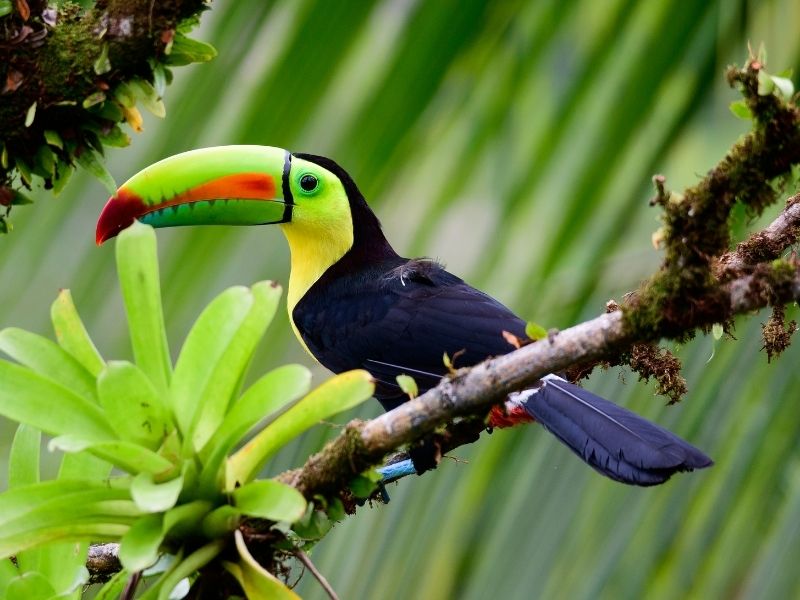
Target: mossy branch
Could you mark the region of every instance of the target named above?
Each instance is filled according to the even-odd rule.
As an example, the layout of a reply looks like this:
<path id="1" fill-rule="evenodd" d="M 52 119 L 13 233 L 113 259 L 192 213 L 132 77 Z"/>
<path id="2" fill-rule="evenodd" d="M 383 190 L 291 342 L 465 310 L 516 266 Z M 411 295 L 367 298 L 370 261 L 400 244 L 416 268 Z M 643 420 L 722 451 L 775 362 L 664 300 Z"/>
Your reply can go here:
<path id="1" fill-rule="evenodd" d="M 115 187 L 101 160 L 105 146 L 126 146 L 130 140 L 118 125 L 125 122 L 135 131 L 141 130 L 141 118 L 136 103 L 163 117 L 162 91 L 172 77 L 168 67 L 207 60 L 215 55 L 212 47 L 184 36 L 207 7 L 206 0 L 131 1 L 100 0 L 89 10 L 70 2 L 59 3 L 58 8 L 48 7 L 47 2 L 17 1 L 17 9 L 0 19 L 0 234 L 8 230 L 8 216 L 12 206 L 30 202 L 23 191 L 39 180 L 56 194 L 63 188 L 76 165 L 84 167 L 110 187 Z"/>
<path id="2" fill-rule="evenodd" d="M 713 268 L 730 247 L 730 212 L 737 201 L 743 203 L 750 214 L 757 215 L 780 198 L 778 180 L 790 176 L 793 165 L 800 164 L 800 112 L 794 102 L 760 83 L 768 76 L 762 63 L 752 56 L 743 69 L 729 68 L 727 78 L 730 84 L 739 88 L 752 115 L 754 129 L 732 147 L 728 153 L 699 183 L 680 194 L 667 192 L 663 176 L 655 177 L 657 194 L 651 203 L 662 207 L 664 224 L 658 236 L 665 249 L 664 261 L 660 269 L 641 287 L 624 308 L 626 327 L 639 339 L 675 338 L 685 340 L 694 336 L 693 322 L 728 323 L 730 316 L 721 287 L 723 281 Z M 775 255 L 774 247 L 764 255 Z M 748 258 L 760 258 L 752 253 Z"/>

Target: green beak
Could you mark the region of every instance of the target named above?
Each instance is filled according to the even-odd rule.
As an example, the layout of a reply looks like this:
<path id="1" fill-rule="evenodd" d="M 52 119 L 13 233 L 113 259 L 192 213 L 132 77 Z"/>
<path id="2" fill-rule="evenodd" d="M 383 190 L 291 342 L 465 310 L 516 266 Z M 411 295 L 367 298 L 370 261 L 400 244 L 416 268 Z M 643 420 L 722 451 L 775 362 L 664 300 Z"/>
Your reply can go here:
<path id="1" fill-rule="evenodd" d="M 98 220 L 96 232 L 97 245 L 101 244 L 132 224 L 135 219 L 155 227 L 209 224 L 232 225 L 251 225 L 287 222 L 291 220 L 293 202 L 288 184 L 291 153 L 280 148 L 250 145 L 214 147 L 196 150 L 169 157 L 142 170 L 122 185 L 106 204 Z"/>

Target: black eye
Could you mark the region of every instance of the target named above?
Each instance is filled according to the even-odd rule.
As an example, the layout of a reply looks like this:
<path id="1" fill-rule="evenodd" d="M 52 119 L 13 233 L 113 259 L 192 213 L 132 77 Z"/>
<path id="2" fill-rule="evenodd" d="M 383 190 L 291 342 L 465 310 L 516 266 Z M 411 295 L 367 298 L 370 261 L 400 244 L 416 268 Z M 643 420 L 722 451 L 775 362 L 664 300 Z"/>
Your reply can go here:
<path id="1" fill-rule="evenodd" d="M 317 187 L 319 182 L 317 178 L 313 175 L 309 174 L 304 174 L 301 178 L 299 183 L 302 190 L 306 192 L 310 192 L 314 191 Z"/>

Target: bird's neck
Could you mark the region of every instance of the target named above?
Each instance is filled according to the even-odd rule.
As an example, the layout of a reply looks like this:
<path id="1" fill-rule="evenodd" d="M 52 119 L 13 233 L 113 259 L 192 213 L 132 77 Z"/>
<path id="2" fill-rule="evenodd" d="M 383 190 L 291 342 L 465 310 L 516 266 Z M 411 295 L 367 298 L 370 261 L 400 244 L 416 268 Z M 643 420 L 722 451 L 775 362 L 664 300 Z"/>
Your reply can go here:
<path id="1" fill-rule="evenodd" d="M 355 274 L 366 267 L 397 255 L 383 235 L 379 221 L 362 199 L 358 202 L 351 202 L 346 218 L 328 219 L 323 226 L 312 226 L 308 222 L 288 223 L 282 226 L 290 247 L 291 267 L 287 299 L 287 307 L 290 324 L 299 342 L 312 358 L 317 359 L 308 347 L 295 320 L 295 309 L 312 288 L 324 292 L 328 284 L 343 276 Z"/>
<path id="2" fill-rule="evenodd" d="M 287 306 L 290 316 L 295 306 L 311 287 L 323 274 L 330 267 L 341 259 L 352 246 L 353 241 L 352 228 L 327 232 L 324 236 L 292 223 L 282 227 L 289 244 L 291 259 L 291 266 L 287 298 Z"/>
<path id="3" fill-rule="evenodd" d="M 295 306 L 318 281 L 327 273 L 333 277 L 341 275 L 397 255 L 383 234 L 378 219 L 364 203 L 365 213 L 357 208 L 348 218 L 322 224 L 312 224 L 288 223 L 282 226 L 290 247 L 291 267 L 287 299 L 287 307 L 290 319 Z"/>

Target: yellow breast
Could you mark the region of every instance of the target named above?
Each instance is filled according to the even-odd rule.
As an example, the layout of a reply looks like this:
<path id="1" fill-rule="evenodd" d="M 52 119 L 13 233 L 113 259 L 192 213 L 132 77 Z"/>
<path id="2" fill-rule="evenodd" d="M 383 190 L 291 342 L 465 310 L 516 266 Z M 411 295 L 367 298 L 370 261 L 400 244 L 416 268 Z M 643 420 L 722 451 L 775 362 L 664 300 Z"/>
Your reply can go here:
<path id="1" fill-rule="evenodd" d="M 305 343 L 293 319 L 294 308 L 316 281 L 352 247 L 353 239 L 352 222 L 348 219 L 338 222 L 339 227 L 321 226 L 313 223 L 292 222 L 280 225 L 288 241 L 291 255 L 291 266 L 287 298 L 287 307 L 290 323 L 297 338 L 305 350 L 313 357 Z"/>

